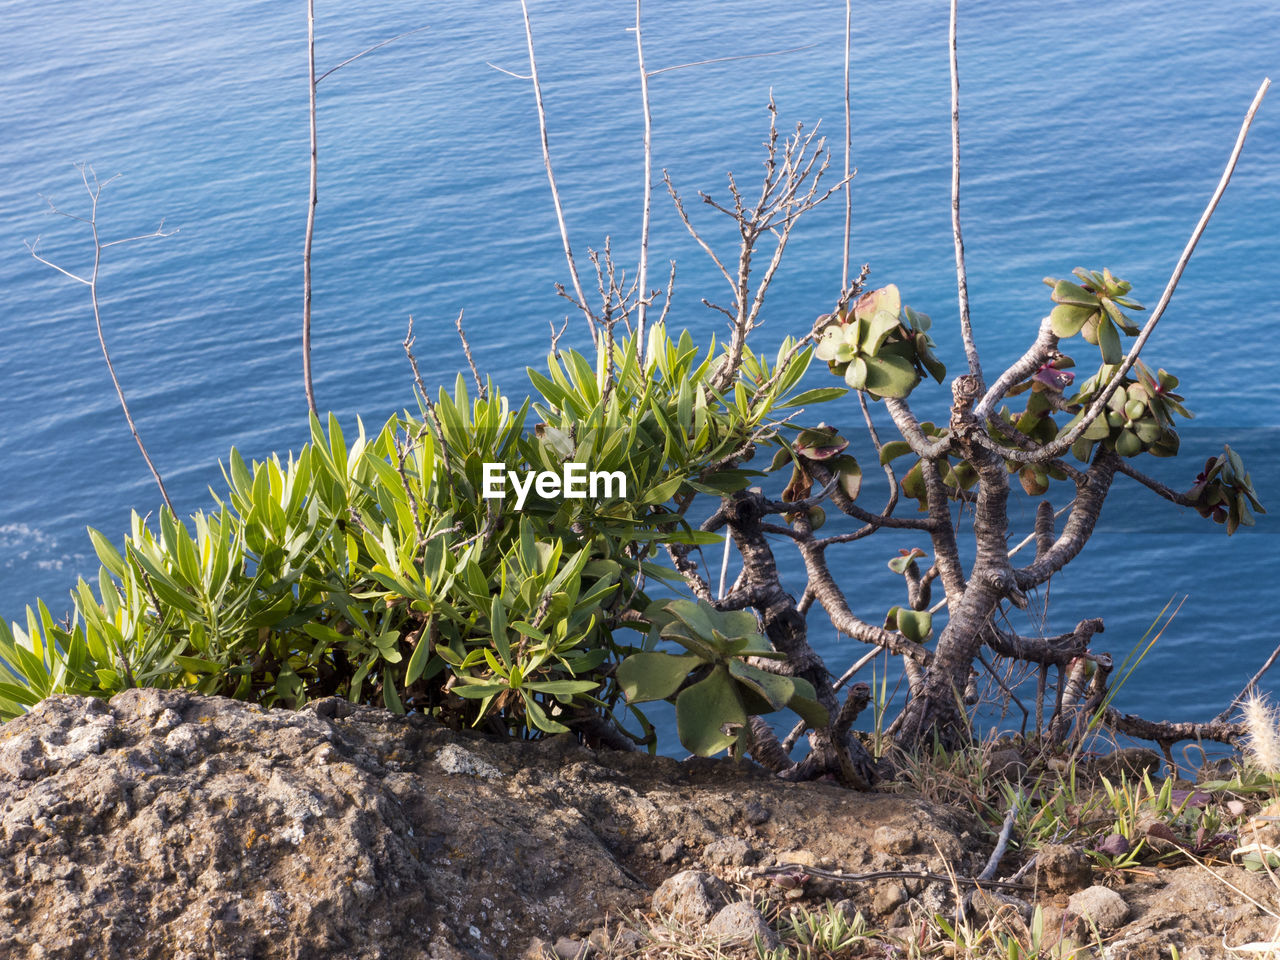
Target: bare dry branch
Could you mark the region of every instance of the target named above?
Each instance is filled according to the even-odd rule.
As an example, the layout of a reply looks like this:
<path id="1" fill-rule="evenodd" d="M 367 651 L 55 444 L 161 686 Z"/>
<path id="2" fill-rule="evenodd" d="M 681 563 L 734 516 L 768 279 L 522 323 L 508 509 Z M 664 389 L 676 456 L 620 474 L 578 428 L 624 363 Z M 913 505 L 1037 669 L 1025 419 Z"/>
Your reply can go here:
<path id="1" fill-rule="evenodd" d="M 455 320 L 455 326 L 463 347 L 464 354 L 477 388 L 478 396 L 482 399 L 487 399 L 487 388 L 481 379 L 472 355 L 471 348 L 462 326 L 464 310 L 460 310 Z"/>
<path id="2" fill-rule="evenodd" d="M 1158 302 L 1125 357 L 1102 392 L 1095 398 L 1080 421 L 1066 434 L 1043 446 L 1030 450 L 1014 450 L 1000 447 L 989 441 L 983 444 L 1008 459 L 1023 462 L 1041 462 L 1061 456 L 1106 408 L 1108 402 L 1135 363 L 1168 305 L 1192 255 L 1230 181 L 1256 113 L 1270 86 L 1270 79 L 1266 78 L 1262 82 L 1245 116 L 1226 166 L 1212 195 L 1181 254 Z"/>
<path id="3" fill-rule="evenodd" d="M 541 148 L 567 264 L 577 300 L 583 311 L 593 342 L 597 339 L 598 333 L 595 319 L 587 307 L 574 257 L 572 251 L 559 193 L 556 183 L 550 155 L 547 123 L 538 72 L 530 20 L 526 0 L 520 0 L 525 30 L 530 66 L 530 77 L 534 90 L 536 107 L 539 124 Z"/>
<path id="4" fill-rule="evenodd" d="M 90 215 L 86 217 L 65 213 L 46 197 L 51 213 L 86 224 L 90 227 L 94 249 L 93 265 L 88 279 L 77 275 L 48 260 L 38 252 L 39 238 L 26 245 L 33 258 L 64 275 L 89 287 L 97 338 L 114 387 L 131 433 L 152 475 L 171 514 L 177 515 L 162 478 L 140 436 L 112 361 L 103 330 L 98 289 L 102 252 L 105 248 L 151 239 L 171 236 L 178 231 L 164 231 L 163 223 L 152 233 L 105 242 L 101 241 L 97 219 L 97 211 L 102 189 L 116 179 L 119 174 L 100 182 L 92 166 L 81 162 L 78 167 L 84 187 L 90 199 Z"/>
<path id="5" fill-rule="evenodd" d="M 402 33 L 379 42 L 346 59 L 328 70 L 315 79 L 316 84 L 340 69 L 383 47 L 400 39 L 429 29 L 428 25 L 424 25 Z"/>
<path id="6" fill-rule="evenodd" d="M 953 236 L 955 252 L 961 333 L 970 374 L 981 379 L 981 367 L 971 325 L 963 240 L 961 231 L 960 208 L 959 83 L 957 49 L 957 0 L 951 0 L 949 34 L 951 101 L 951 144 L 952 148 L 951 199 Z"/>
<path id="7" fill-rule="evenodd" d="M 851 68 L 852 10 L 852 0 L 846 0 L 845 9 L 844 84 L 843 90 L 844 98 L 845 144 L 844 156 L 845 206 L 845 215 L 843 239 L 842 274 L 842 289 L 849 288 L 849 275 L 852 217 L 852 197 L 849 185 L 852 178 L 851 162 L 852 154 Z"/>
<path id="8" fill-rule="evenodd" d="M 783 50 L 707 59 L 669 66 L 650 71 L 647 75 L 651 78 L 661 74 L 691 67 L 721 63 L 778 56 L 815 48 L 818 43 L 812 43 Z"/>
<path id="9" fill-rule="evenodd" d="M 1244 701 L 1255 688 L 1257 684 L 1280 657 L 1280 647 L 1278 645 L 1261 667 L 1238 694 L 1233 698 L 1225 709 L 1214 718 L 1214 722 L 1225 722 L 1237 705 Z"/>
<path id="10" fill-rule="evenodd" d="M 637 279 L 640 298 L 637 307 L 637 345 L 639 361 L 643 365 L 646 346 L 646 322 L 649 293 L 647 284 L 652 182 L 652 154 L 651 141 L 652 119 L 648 86 L 649 75 L 646 71 L 641 30 L 641 0 L 636 0 L 634 32 L 636 37 L 637 57 L 640 75 L 644 125 L 643 148 L 644 165 L 643 182 L 643 207 L 640 246 L 640 255 Z"/>
<path id="11" fill-rule="evenodd" d="M 302 342 L 304 387 L 309 410 L 315 416 L 318 411 L 314 391 L 311 356 L 312 286 L 312 253 L 318 193 L 317 189 L 318 177 L 317 113 L 315 49 L 315 21 L 314 0 L 308 0 L 307 14 L 309 87 L 309 132 L 310 136 L 308 213 L 305 231 L 303 258 L 303 281 L 304 289 Z"/>

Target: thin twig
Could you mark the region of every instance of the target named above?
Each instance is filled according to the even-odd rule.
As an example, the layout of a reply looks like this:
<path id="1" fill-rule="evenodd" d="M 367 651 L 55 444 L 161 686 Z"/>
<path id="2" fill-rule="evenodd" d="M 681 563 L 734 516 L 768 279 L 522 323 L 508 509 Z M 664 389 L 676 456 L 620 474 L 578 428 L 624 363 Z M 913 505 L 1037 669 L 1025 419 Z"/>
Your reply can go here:
<path id="1" fill-rule="evenodd" d="M 529 81 L 533 79 L 532 74 L 521 74 L 504 68 L 490 61 L 485 61 L 486 65 L 504 74 L 517 79 Z"/>
<path id="2" fill-rule="evenodd" d="M 102 251 L 108 247 L 149 239 L 172 236 L 177 230 L 164 232 L 162 220 L 159 227 L 151 233 L 103 243 L 100 238 L 97 221 L 97 209 L 102 189 L 117 177 L 112 177 L 105 181 L 99 181 L 91 166 L 82 162 L 78 167 L 84 187 L 90 198 L 91 212 L 88 218 L 64 213 L 46 198 L 52 213 L 89 225 L 94 245 L 94 257 L 92 270 L 88 278 L 81 277 L 51 262 L 38 253 L 39 238 L 26 245 L 34 259 L 89 287 L 93 314 L 98 341 L 120 404 L 132 435 L 148 467 L 160 490 L 163 499 L 171 514 L 176 517 L 176 511 L 168 494 L 161 475 L 152 460 L 141 438 L 113 364 L 106 342 L 102 324 L 98 291 L 98 282 Z"/>
<path id="3" fill-rule="evenodd" d="M 976 435 L 980 443 L 1009 459 L 1021 462 L 1041 462 L 1058 457 L 1104 412 L 1110 399 L 1134 365 L 1172 298 L 1180 279 L 1232 176 L 1256 113 L 1270 86 L 1270 78 L 1264 78 L 1244 118 L 1228 162 L 1212 195 L 1179 258 L 1161 297 L 1123 361 L 1118 367 L 1106 387 L 1094 400 L 1078 423 L 1069 431 L 1050 443 L 1032 450 L 1016 450 L 1003 448 L 980 432 Z"/>
<path id="4" fill-rule="evenodd" d="M 725 595 L 730 548 L 732 538 L 726 535 L 719 581 L 717 598 L 722 600 Z"/>
<path id="5" fill-rule="evenodd" d="M 842 873 L 795 863 L 783 863 L 757 869 L 761 875 L 797 874 L 837 882 L 859 883 L 885 879 L 917 879 L 977 886 L 986 886 L 1004 889 L 1025 890 L 1030 888 L 1030 884 L 946 875 L 923 871 L 877 871 L 865 873 Z"/>
<path id="6" fill-rule="evenodd" d="M 481 379 L 472 355 L 471 349 L 462 325 L 464 310 L 460 310 L 455 322 L 455 326 L 463 347 L 464 354 L 476 385 L 479 398 L 483 400 L 487 398 L 487 389 Z"/>
<path id="7" fill-rule="evenodd" d="M 652 77 L 665 73 L 690 67 L 736 61 L 779 56 L 814 48 L 820 44 L 812 43 L 783 50 L 707 59 L 674 65 L 657 69 L 649 72 L 647 76 Z"/>
<path id="8" fill-rule="evenodd" d="M 960 190 L 959 92 L 957 45 L 957 0 L 951 0 L 949 34 L 951 97 L 951 125 L 952 159 L 951 197 L 953 236 L 954 240 L 961 333 L 970 373 L 981 381 L 982 375 L 978 352 L 974 341 L 971 323 L 963 240 L 961 230 L 959 198 Z"/>
<path id="9" fill-rule="evenodd" d="M 842 290 L 847 289 L 849 285 L 849 274 L 852 218 L 852 196 L 850 187 L 851 173 L 852 138 L 851 115 L 851 48 L 852 26 L 852 0 L 846 0 L 845 46 L 844 51 L 844 95 L 845 129 L 844 175 L 845 185 L 845 218 L 843 240 L 842 279 Z"/>
<path id="10" fill-rule="evenodd" d="M 302 341 L 304 386 L 309 410 L 312 415 L 317 415 L 318 410 L 314 393 L 311 356 L 312 282 L 312 252 L 317 201 L 318 163 L 315 46 L 315 23 L 314 0 L 307 0 L 310 156 L 309 167 L 309 198 L 303 257 L 304 291 Z"/>
<path id="11" fill-rule="evenodd" d="M 1014 831 L 1014 820 L 1018 819 L 1018 806 L 1022 796 L 1020 792 L 1009 801 L 1009 813 L 1005 813 L 1005 822 L 1000 829 L 1000 835 L 996 839 L 996 849 L 991 851 L 991 855 L 987 860 L 987 864 L 978 875 L 978 879 L 984 883 L 996 878 L 996 871 L 1000 866 L 1000 861 L 1009 845 L 1009 839 Z"/>
<path id="12" fill-rule="evenodd" d="M 639 295 L 637 310 L 637 331 L 635 335 L 639 361 L 643 368 L 646 343 L 646 323 L 649 294 L 647 283 L 652 183 L 652 156 L 651 143 L 652 119 L 648 85 L 649 76 L 645 67 L 641 28 L 641 0 L 636 0 L 635 20 L 635 30 L 644 120 L 643 154 L 644 160 L 643 203 L 639 264 L 637 280 Z"/>
<path id="13" fill-rule="evenodd" d="M 427 25 L 422 26 L 402 33 L 382 41 L 339 63 L 316 78 L 315 83 L 317 84 L 331 74 L 345 66 L 375 51 L 380 48 L 405 37 L 429 29 Z"/>
<path id="14" fill-rule="evenodd" d="M 1225 709 L 1214 718 L 1214 722 L 1225 722 L 1234 708 L 1249 695 L 1258 682 L 1280 657 L 1280 645 L 1271 654 L 1263 665 L 1238 694 L 1233 698 Z"/>
<path id="15" fill-rule="evenodd" d="M 541 147 L 545 167 L 551 191 L 562 243 L 574 290 L 587 322 L 593 343 L 597 338 L 596 321 L 586 303 L 571 247 L 562 207 L 550 157 L 548 131 L 541 89 L 539 80 L 530 20 L 526 0 L 520 0 L 526 36 L 530 67 L 530 79 L 534 88 L 536 107 L 539 124 Z"/>
<path id="16" fill-rule="evenodd" d="M 403 348 L 412 370 L 414 380 L 422 397 L 431 427 L 439 444 L 446 477 L 451 488 L 454 488 L 453 470 L 450 451 L 444 432 L 442 423 L 436 410 L 436 406 L 426 388 L 420 372 L 416 358 L 412 351 L 415 340 L 413 329 L 414 319 L 410 316 L 408 322 L 406 336 L 402 344 Z"/>

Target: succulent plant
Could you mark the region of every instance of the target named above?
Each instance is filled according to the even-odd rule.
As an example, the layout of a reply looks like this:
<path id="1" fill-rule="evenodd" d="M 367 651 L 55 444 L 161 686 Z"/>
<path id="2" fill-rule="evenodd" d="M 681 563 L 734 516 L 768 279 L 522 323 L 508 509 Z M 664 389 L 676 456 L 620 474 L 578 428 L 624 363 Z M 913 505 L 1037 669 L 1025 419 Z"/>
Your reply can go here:
<path id="1" fill-rule="evenodd" d="M 792 444 L 779 439 L 780 446 L 768 470 L 777 470 L 790 461 L 793 465 L 792 475 L 780 498 L 785 502 L 804 500 L 812 494 L 813 479 L 809 471 L 809 463 L 820 463 L 833 474 L 837 476 L 840 487 L 850 500 L 857 499 L 862 483 L 862 470 L 856 459 L 844 453 L 849 443 L 838 432 L 836 428 L 821 423 L 816 427 L 801 430 Z M 819 506 L 810 510 L 810 520 L 816 531 L 825 520 L 825 513 Z"/>
<path id="2" fill-rule="evenodd" d="M 894 606 L 887 612 L 884 624 L 885 629 L 896 630 L 909 640 L 916 643 L 924 643 L 930 636 L 932 632 L 932 615 L 928 610 L 918 611 L 898 606 Z"/>
<path id="3" fill-rule="evenodd" d="M 1154 374 L 1139 360 L 1133 368 L 1136 378 L 1126 377 L 1108 401 L 1106 411 L 1094 420 L 1072 446 L 1072 453 L 1081 461 L 1088 461 L 1096 444 L 1100 443 L 1124 457 L 1133 457 L 1146 452 L 1158 457 L 1170 457 L 1177 454 L 1181 441 L 1173 425 L 1173 413 L 1189 419 L 1193 416 L 1182 404 L 1183 398 L 1174 391 L 1180 381 L 1162 368 Z M 1112 365 L 1104 365 L 1097 374 L 1084 383 L 1075 400 L 1085 406 L 1061 431 L 1064 435 L 1080 421 L 1088 404 L 1109 382 L 1115 371 Z"/>
<path id="4" fill-rule="evenodd" d="M 978 482 L 978 473 L 968 461 L 957 457 L 954 463 L 949 457 L 938 464 L 949 497 L 953 499 L 965 499 L 966 493 Z M 919 502 L 919 512 L 928 511 L 927 493 L 921 461 L 917 458 L 914 464 L 902 477 L 900 483 L 903 494 Z M 881 466 L 893 460 L 912 453 L 912 448 L 906 440 L 888 442 L 882 445 L 880 455 Z M 925 436 L 938 439 L 948 436 L 949 429 L 927 421 L 920 424 L 921 431 Z"/>
<path id="5" fill-rule="evenodd" d="M 827 361 L 832 372 L 843 377 L 852 389 L 864 390 L 876 397 L 906 398 L 926 372 L 940 383 L 945 375 L 945 367 L 933 353 L 935 345 L 929 336 L 930 318 L 902 304 L 898 287 L 891 285 L 863 294 L 850 308 L 832 315 L 817 344 L 814 356 Z"/>
<path id="6" fill-rule="evenodd" d="M 1216 522 L 1226 525 L 1228 535 L 1233 534 L 1240 525 L 1253 526 L 1255 522 L 1250 506 L 1259 513 L 1266 512 L 1258 500 L 1249 475 L 1239 455 L 1225 444 L 1224 453 L 1208 460 L 1186 496 L 1196 502 L 1196 510 L 1204 517 L 1210 517 Z"/>
<path id="7" fill-rule="evenodd" d="M 1051 298 L 1057 305 L 1049 315 L 1054 333 L 1062 339 L 1081 333 L 1087 342 L 1099 346 L 1104 363 L 1117 364 L 1124 358 L 1117 326 L 1130 336 L 1138 335 L 1139 329 L 1121 309 L 1142 310 L 1142 305 L 1126 296 L 1133 287 L 1130 283 L 1115 278 L 1107 268 L 1100 272 L 1076 268 L 1073 273 L 1080 283 L 1046 277 L 1044 282 L 1052 288 Z"/>
<path id="8" fill-rule="evenodd" d="M 789 707 L 815 727 L 828 723 L 828 713 L 817 701 L 813 686 L 802 678 L 777 675 L 750 664 L 749 658 L 785 659 L 784 655 L 774 650 L 762 634 L 753 615 L 745 611 L 719 611 L 704 602 L 674 600 L 663 609 L 670 619 L 661 630 L 661 636 L 684 647 L 687 653 L 678 655 L 651 650 L 630 655 L 617 668 L 616 679 L 630 702 L 662 700 L 675 696 L 678 734 L 683 746 L 700 756 L 709 756 L 730 747 L 739 756 L 746 744 L 740 736 L 748 717 Z"/>

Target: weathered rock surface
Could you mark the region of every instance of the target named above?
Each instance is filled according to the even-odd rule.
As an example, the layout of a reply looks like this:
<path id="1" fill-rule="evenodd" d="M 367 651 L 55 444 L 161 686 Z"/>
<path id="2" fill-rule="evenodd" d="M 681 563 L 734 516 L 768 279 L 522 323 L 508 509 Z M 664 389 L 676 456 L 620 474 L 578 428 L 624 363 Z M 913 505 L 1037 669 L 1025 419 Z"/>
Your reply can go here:
<path id="1" fill-rule="evenodd" d="M 706 933 L 726 945 L 752 945 L 758 942 L 767 949 L 776 949 L 781 941 L 778 934 L 770 928 L 762 914 L 746 901 L 737 901 L 721 909 L 706 926 Z"/>
<path id="2" fill-rule="evenodd" d="M 1129 915 L 1129 906 L 1117 892 L 1106 887 L 1094 885 L 1071 895 L 1069 899 L 1069 908 L 1082 922 L 1081 935 L 1094 928 L 1104 935 L 1112 933 L 1120 928 Z"/>
<path id="3" fill-rule="evenodd" d="M 703 867 L 728 873 L 802 847 L 810 861 L 845 869 L 936 868 L 939 855 L 968 870 L 978 829 L 961 811 L 895 796 L 851 793 L 832 786 L 784 784 L 752 765 L 588 751 L 564 737 L 538 743 L 496 742 L 453 732 L 420 717 L 403 718 L 329 699 L 300 712 L 266 711 L 244 703 L 172 691 L 130 690 L 108 702 L 57 696 L 0 729 L 0 955 L 9 958 L 192 958 L 412 958 L 485 960 L 518 956 L 534 938 L 585 937 L 606 914 L 616 917 L 648 903 L 654 887 L 681 869 Z M 818 887 L 813 892 L 859 897 L 859 890 Z M 872 846 L 874 832 L 894 842 Z"/>

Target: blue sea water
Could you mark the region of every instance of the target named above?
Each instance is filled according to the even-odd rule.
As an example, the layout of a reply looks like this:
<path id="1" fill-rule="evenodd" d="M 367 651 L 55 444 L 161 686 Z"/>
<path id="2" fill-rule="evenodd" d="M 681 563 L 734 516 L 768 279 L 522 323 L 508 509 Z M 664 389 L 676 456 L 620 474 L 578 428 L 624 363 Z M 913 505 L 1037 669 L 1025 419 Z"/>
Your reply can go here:
<path id="1" fill-rule="evenodd" d="M 24 240 L 72 272 L 89 269 L 92 247 L 84 225 L 47 212 L 88 213 L 76 160 L 110 177 L 98 212 L 104 241 L 177 227 L 176 235 L 106 250 L 100 285 L 106 337 L 142 434 L 181 512 L 205 507 L 231 445 L 251 458 L 299 447 L 307 435 L 299 343 L 308 138 L 305 5 L 232 0 L 218 4 L 0 0 L 0 615 L 15 620 L 37 595 L 61 613 L 74 578 L 97 570 L 84 527 L 122 535 L 131 510 L 154 511 L 159 497 L 122 419 L 95 337 L 87 290 L 30 258 Z M 572 312 L 553 287 L 567 278 L 541 158 L 531 85 L 497 70 L 528 70 L 518 3 L 320 1 L 317 30 L 320 71 L 391 35 L 425 26 L 321 82 L 314 308 L 316 390 L 320 406 L 373 425 L 413 401 L 400 342 L 412 314 L 425 380 L 449 384 L 464 363 L 452 320 L 463 308 L 478 362 L 510 393 L 528 391 L 523 369 L 546 355 L 548 326 Z M 989 375 L 1020 354 L 1050 304 L 1041 277 L 1107 265 L 1153 305 L 1220 173 L 1258 82 L 1280 71 L 1280 14 L 1271 0 L 1241 0 L 1217 18 L 1188 0 L 1057 3 L 961 4 L 963 213 L 974 324 Z M 1122 709 L 1176 720 L 1213 716 L 1274 647 L 1275 522 L 1233 536 L 1122 482 L 1090 547 L 1012 625 L 1026 632 L 1067 630 L 1081 617 L 1104 616 L 1108 629 L 1097 645 L 1123 658 L 1171 598 L 1187 600 L 1117 702 Z M 843 140 L 843 3 L 649 0 L 643 25 L 649 70 L 705 59 L 784 51 L 782 55 L 689 67 L 652 78 L 655 168 L 668 170 L 713 244 L 732 249 L 733 230 L 695 200 L 698 190 L 724 197 L 727 170 L 749 185 L 759 173 L 771 91 L 784 128 L 819 122 L 838 150 Z M 1179 375 L 1196 420 L 1184 430 L 1185 457 L 1148 465 L 1181 489 L 1225 438 L 1246 457 L 1264 501 L 1280 510 L 1280 396 L 1273 334 L 1280 272 L 1280 93 L 1262 107 L 1234 179 L 1146 356 Z M 853 257 L 933 317 L 942 354 L 955 370 L 960 363 L 949 217 L 949 99 L 945 3 L 855 3 Z M 640 219 L 641 113 L 630 3 L 530 3 L 557 178 L 579 264 L 609 236 L 621 264 L 635 263 Z M 836 197 L 799 226 L 766 307 L 761 345 L 804 331 L 838 294 L 843 204 Z M 653 275 L 678 267 L 672 322 L 707 340 L 723 323 L 699 302 L 724 296 L 724 281 L 683 229 L 659 184 L 654 196 Z M 911 541 L 883 533 L 836 564 L 858 611 L 874 621 L 902 595 L 883 563 Z M 835 670 L 854 658 L 818 613 L 810 629 Z M 857 410 L 847 403 L 820 416 L 853 427 Z M 586 336 L 572 319 L 566 343 Z"/>

